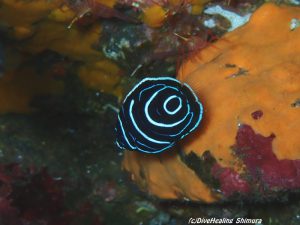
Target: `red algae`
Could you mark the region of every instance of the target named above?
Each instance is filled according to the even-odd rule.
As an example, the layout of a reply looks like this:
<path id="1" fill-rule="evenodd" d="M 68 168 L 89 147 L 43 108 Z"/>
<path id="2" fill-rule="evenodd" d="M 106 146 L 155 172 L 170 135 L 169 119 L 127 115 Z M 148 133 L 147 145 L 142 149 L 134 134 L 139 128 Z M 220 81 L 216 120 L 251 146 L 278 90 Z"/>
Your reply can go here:
<path id="1" fill-rule="evenodd" d="M 239 128 L 236 139 L 236 144 L 234 147 L 236 153 L 239 158 L 241 158 L 246 166 L 246 170 L 254 181 L 259 185 L 266 186 L 271 189 L 275 188 L 280 190 L 289 189 L 295 189 L 300 187 L 300 160 L 291 160 L 285 159 L 279 160 L 276 156 L 273 151 L 272 142 L 275 138 L 274 133 L 267 137 L 262 136 L 261 134 L 257 134 L 249 125 L 243 125 Z"/>
<path id="2" fill-rule="evenodd" d="M 246 167 L 243 176 L 230 168 L 222 167 L 217 163 L 211 168 L 211 175 L 219 181 L 221 194 L 222 193 L 226 198 L 236 193 L 246 194 L 255 190 L 259 190 L 261 192 L 282 191 L 300 188 L 300 160 L 291 160 L 285 159 L 279 160 L 273 152 L 272 143 L 276 137 L 273 133 L 269 136 L 265 137 L 255 132 L 251 126 L 243 124 L 239 127 L 236 138 L 236 143 L 233 148 L 237 157 L 241 159 Z"/>
<path id="3" fill-rule="evenodd" d="M 252 118 L 255 120 L 256 120 L 260 119 L 263 115 L 263 111 L 259 110 L 256 110 L 258 111 L 253 111 L 255 112 L 251 113 Z"/>
<path id="4" fill-rule="evenodd" d="M 250 190 L 250 186 L 247 182 L 247 181 L 241 178 L 240 174 L 233 170 L 234 169 L 227 168 L 223 168 L 217 163 L 211 168 L 211 173 L 213 177 L 219 180 L 220 184 L 220 189 L 225 197 L 228 197 L 236 193 L 240 193 L 245 194 L 249 192 Z"/>

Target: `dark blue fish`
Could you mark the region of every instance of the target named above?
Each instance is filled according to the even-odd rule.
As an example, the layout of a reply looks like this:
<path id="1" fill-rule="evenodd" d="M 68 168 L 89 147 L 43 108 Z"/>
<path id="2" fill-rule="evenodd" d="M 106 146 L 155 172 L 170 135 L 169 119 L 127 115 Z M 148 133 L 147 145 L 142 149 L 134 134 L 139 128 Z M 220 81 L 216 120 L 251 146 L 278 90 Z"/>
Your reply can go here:
<path id="1" fill-rule="evenodd" d="M 203 108 L 197 97 L 189 86 L 181 83 L 177 80 L 169 77 L 164 77 L 160 78 L 145 78 L 132 89 L 126 97 L 120 110 L 116 127 L 116 143 L 118 147 L 122 149 L 135 150 L 147 153 L 158 153 L 170 148 L 176 144 L 176 142 L 183 138 L 195 129 L 199 124 L 202 118 L 203 112 Z"/>

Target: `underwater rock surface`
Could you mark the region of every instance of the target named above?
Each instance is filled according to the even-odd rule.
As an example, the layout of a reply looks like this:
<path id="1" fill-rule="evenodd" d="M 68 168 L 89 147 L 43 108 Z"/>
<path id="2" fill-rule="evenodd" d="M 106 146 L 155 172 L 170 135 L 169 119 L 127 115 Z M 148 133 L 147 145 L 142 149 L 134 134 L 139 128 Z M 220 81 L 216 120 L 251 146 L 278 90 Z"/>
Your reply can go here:
<path id="1" fill-rule="evenodd" d="M 213 43 L 210 49 L 216 54 L 226 50 L 218 45 L 229 40 L 228 46 L 237 42 L 227 37 L 220 42 L 214 43 L 231 25 L 223 16 L 200 14 L 203 9 L 217 4 L 242 16 L 255 10 L 265 0 L 216 0 L 212 1 L 202 0 L 139 1 L 133 0 L 3 0 L 0 4 L 0 41 L 2 45 L 3 73 L 0 83 L 0 224 L 11 225 L 19 224 L 34 225 L 44 224 L 97 225 L 136 225 L 186 225 L 189 217 L 244 218 L 263 218 L 263 225 L 298 225 L 300 221 L 300 195 L 278 192 L 277 186 L 282 185 L 283 189 L 298 190 L 298 160 L 279 157 L 274 146 L 281 137 L 276 133 L 263 133 L 257 125 L 270 116 L 264 108 L 258 108 L 249 115 L 257 124 L 247 124 L 237 127 L 233 135 L 221 130 L 212 143 L 223 143 L 224 138 L 231 138 L 232 153 L 237 162 L 218 158 L 219 154 L 214 146 L 202 152 L 189 151 L 189 143 L 185 141 L 180 144 L 185 149 L 177 155 L 168 153 L 156 156 L 139 155 L 137 164 L 134 157 L 128 158 L 138 175 L 132 174 L 131 178 L 136 178 L 143 189 L 171 199 L 199 199 L 199 195 L 207 202 L 211 199 L 231 199 L 237 196 L 237 201 L 221 204 L 200 204 L 192 202 L 164 201 L 145 195 L 127 181 L 127 174 L 121 171 L 122 152 L 118 152 L 114 144 L 114 127 L 121 98 L 126 91 L 143 77 L 156 76 L 173 76 L 178 65 L 190 57 L 197 67 L 201 68 L 213 63 L 203 56 L 197 58 L 198 52 Z M 225 111 L 221 104 L 229 97 L 223 93 L 233 93 L 227 89 L 223 92 L 202 81 L 200 75 L 194 77 L 215 91 L 217 100 L 212 103 L 214 109 L 219 107 L 225 118 L 235 118 L 240 110 L 230 104 Z M 201 135 L 205 135 L 213 121 L 224 121 L 215 115 L 205 99 L 209 120 L 205 119 L 204 127 L 200 128 L 198 134 L 191 138 L 192 142 L 202 142 Z M 237 193 L 259 200 L 263 197 L 267 200 L 280 196 L 280 201 L 263 204 L 242 202 Z M 235 72 L 227 75 L 233 75 L 228 81 L 246 77 L 234 75 L 247 73 L 229 63 L 225 66 Z M 298 33 L 299 17 L 295 17 L 288 24 L 290 31 Z M 272 191 L 262 193 L 263 186 L 259 186 L 254 192 L 248 178 L 255 184 L 266 184 Z M 206 19 L 214 21 L 215 26 L 210 31 L 202 24 Z M 297 111 L 300 104 L 298 97 L 290 106 Z M 268 29 L 263 28 L 254 36 L 263 37 Z M 115 53 L 123 53 L 126 58 L 113 59 Z M 217 78 L 205 71 L 203 79 Z M 282 58 L 283 52 L 277 53 L 271 58 Z M 259 65 L 254 57 L 249 56 L 254 66 Z M 289 4 L 290 0 L 270 1 Z M 201 89 L 199 85 L 198 95 L 203 98 Z M 287 62 L 299 60 L 286 57 Z M 282 29 L 277 27 L 274 33 L 280 33 Z M 248 39 L 240 37 L 243 42 L 248 43 Z M 297 127 L 297 119 L 291 126 Z M 198 84 L 191 76 L 192 83 Z M 223 146 L 227 155 L 227 146 Z M 259 173 L 252 168 L 259 168 Z M 270 44 L 269 53 L 273 51 Z M 267 16 L 270 23 L 272 18 Z"/>
<path id="2" fill-rule="evenodd" d="M 210 203 L 242 196 L 246 198 L 268 199 L 281 192 L 298 190 L 300 186 L 299 174 L 300 168 L 300 142 L 299 138 L 300 126 L 299 107 L 297 103 L 300 97 L 300 88 L 299 63 L 300 47 L 298 39 L 300 33 L 300 29 L 291 29 L 290 22 L 300 14 L 299 8 L 270 4 L 265 4 L 253 14 L 249 22 L 244 26 L 226 35 L 218 41 L 202 51 L 182 65 L 177 78 L 183 82 L 189 84 L 203 102 L 205 112 L 202 125 L 177 146 L 178 153 L 147 157 L 139 153 L 126 152 L 123 167 L 132 174 L 132 178 L 144 190 L 162 199 L 185 199 Z"/>

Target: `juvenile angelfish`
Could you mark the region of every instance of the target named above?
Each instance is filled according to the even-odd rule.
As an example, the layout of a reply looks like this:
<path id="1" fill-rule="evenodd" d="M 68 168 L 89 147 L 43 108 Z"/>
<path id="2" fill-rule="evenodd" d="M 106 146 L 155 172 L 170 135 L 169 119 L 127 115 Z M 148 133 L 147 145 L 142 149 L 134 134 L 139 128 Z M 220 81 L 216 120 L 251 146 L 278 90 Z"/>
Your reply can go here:
<path id="1" fill-rule="evenodd" d="M 125 98 L 119 113 L 116 128 L 116 143 L 118 147 L 122 149 L 135 150 L 146 153 L 158 153 L 168 149 L 175 145 L 177 141 L 183 138 L 198 127 L 203 115 L 203 107 L 198 98 L 191 88 L 185 83 L 181 83 L 176 79 L 168 77 L 163 77 L 159 78 L 146 78 L 139 82 L 128 94 Z"/>

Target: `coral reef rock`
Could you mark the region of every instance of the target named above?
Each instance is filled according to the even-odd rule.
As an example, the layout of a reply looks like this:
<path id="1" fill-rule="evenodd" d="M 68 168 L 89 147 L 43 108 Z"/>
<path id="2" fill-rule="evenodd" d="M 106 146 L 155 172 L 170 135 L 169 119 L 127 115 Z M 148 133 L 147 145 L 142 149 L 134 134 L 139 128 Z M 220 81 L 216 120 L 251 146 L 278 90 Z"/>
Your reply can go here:
<path id="1" fill-rule="evenodd" d="M 300 189 L 300 141 L 299 137 L 300 129 L 300 69 L 300 44 L 298 40 L 300 33 L 300 28 L 291 29 L 291 22 L 300 15 L 300 8 L 276 5 L 269 3 L 260 7 L 251 17 L 250 21 L 245 25 L 227 34 L 222 38 L 186 61 L 181 67 L 177 78 L 183 82 L 189 84 L 203 101 L 204 111 L 203 125 L 185 139 L 170 153 L 151 156 L 134 152 L 126 152 L 123 165 L 124 169 L 130 173 L 133 180 L 144 190 L 160 198 L 167 199 L 178 199 L 199 201 L 208 203 L 240 197 L 248 199 L 263 200 L 281 196 L 277 193 L 294 191 Z"/>

